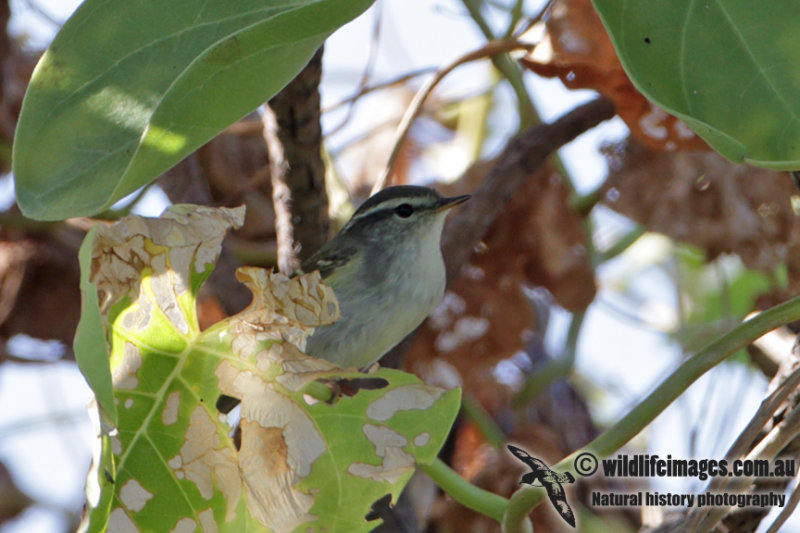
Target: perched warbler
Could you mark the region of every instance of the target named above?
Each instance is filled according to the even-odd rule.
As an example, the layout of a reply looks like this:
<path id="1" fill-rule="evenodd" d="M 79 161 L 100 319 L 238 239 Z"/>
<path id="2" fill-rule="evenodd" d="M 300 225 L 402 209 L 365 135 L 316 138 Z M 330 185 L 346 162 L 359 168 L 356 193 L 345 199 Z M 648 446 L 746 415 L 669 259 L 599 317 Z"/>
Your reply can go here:
<path id="1" fill-rule="evenodd" d="M 384 189 L 371 197 L 360 206 L 339 233 L 301 265 L 304 272 L 319 270 L 324 281 L 333 288 L 340 306 L 341 318 L 332 325 L 317 328 L 307 341 L 306 353 L 346 367 L 364 368 L 376 361 L 420 324 L 442 299 L 445 287 L 445 269 L 440 247 L 440 241 L 445 218 L 449 209 L 467 200 L 469 196 L 444 197 L 431 188 L 415 186 L 397 186 Z"/>

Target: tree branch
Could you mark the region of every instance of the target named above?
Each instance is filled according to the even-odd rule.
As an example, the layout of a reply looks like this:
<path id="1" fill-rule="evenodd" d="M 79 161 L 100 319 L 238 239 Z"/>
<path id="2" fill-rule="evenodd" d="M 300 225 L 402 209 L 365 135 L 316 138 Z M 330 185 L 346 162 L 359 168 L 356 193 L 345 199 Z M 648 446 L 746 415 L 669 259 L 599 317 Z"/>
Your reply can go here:
<path id="1" fill-rule="evenodd" d="M 276 230 L 278 241 L 278 261 L 280 270 L 288 274 L 297 268 L 302 260 L 308 257 L 327 240 L 329 224 L 327 208 L 328 203 L 325 185 L 325 168 L 321 153 L 320 96 L 318 88 L 321 76 L 322 52 L 321 47 L 296 78 L 270 100 L 269 106 L 274 116 L 269 118 L 269 112 L 265 113 L 265 134 L 271 161 L 273 196 L 276 214 Z M 274 118 L 274 125 L 269 124 Z M 267 131 L 274 127 L 274 132 Z"/>
<path id="2" fill-rule="evenodd" d="M 448 284 L 453 281 L 475 245 L 483 236 L 497 217 L 504 209 L 522 183 L 542 165 L 559 148 L 600 123 L 613 117 L 615 113 L 613 104 L 605 98 L 598 98 L 571 111 L 551 124 L 543 124 L 530 128 L 511 140 L 490 169 L 482 183 L 473 194 L 473 198 L 457 210 L 444 231 L 442 248 L 447 270 Z"/>
<path id="3" fill-rule="evenodd" d="M 423 104 L 441 80 L 458 67 L 470 62 L 519 49 L 532 49 L 532 45 L 512 39 L 505 41 L 490 41 L 480 48 L 464 55 L 447 65 L 437 70 L 435 74 L 418 90 L 398 126 L 393 149 L 390 155 L 385 168 L 373 186 L 371 194 L 374 194 L 390 184 L 395 165 L 408 135 L 412 124 L 422 111 Z"/>

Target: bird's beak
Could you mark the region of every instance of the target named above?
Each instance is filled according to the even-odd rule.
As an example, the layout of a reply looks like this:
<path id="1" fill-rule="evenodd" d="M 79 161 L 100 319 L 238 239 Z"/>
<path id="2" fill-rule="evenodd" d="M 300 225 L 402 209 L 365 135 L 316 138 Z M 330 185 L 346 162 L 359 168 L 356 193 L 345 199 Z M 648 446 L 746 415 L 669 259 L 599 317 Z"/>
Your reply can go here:
<path id="1" fill-rule="evenodd" d="M 438 212 L 446 211 L 470 199 L 471 195 L 462 195 L 443 199 L 440 205 L 436 210 Z"/>

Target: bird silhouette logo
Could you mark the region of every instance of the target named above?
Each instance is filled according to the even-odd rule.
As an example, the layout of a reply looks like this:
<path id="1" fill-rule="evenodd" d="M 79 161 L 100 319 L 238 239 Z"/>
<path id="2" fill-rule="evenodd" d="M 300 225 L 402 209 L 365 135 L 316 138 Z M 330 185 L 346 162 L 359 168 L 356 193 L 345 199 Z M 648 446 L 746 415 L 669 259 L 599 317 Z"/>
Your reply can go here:
<path id="1" fill-rule="evenodd" d="M 550 500 L 558 513 L 570 526 L 575 527 L 575 518 L 572 510 L 567 502 L 565 492 L 562 484 L 575 482 L 574 476 L 570 472 L 559 473 L 552 470 L 541 460 L 532 456 L 523 450 L 512 445 L 506 445 L 512 454 L 528 466 L 532 471 L 524 474 L 519 484 L 527 484 L 533 486 L 542 486 L 546 491 Z"/>

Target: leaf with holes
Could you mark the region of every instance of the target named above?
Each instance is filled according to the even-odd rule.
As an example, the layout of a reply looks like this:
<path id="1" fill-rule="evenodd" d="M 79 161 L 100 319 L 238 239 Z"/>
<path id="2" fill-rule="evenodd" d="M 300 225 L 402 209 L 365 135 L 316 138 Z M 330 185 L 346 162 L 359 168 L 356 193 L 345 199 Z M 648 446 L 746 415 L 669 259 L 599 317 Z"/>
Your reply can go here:
<path id="1" fill-rule="evenodd" d="M 679 117 L 721 154 L 732 160 L 780 170 L 800 169 L 800 66 L 800 37 L 796 22 L 800 17 L 800 4 L 794 0 L 774 0 L 768 3 L 745 0 L 682 0 L 665 2 L 661 0 L 593 0 L 626 71 L 638 89 L 661 107 Z"/>
<path id="2" fill-rule="evenodd" d="M 242 223 L 243 210 L 176 206 L 160 219 L 128 217 L 114 226 L 97 228 L 92 245 L 90 283 L 99 292 L 98 304 L 110 334 L 110 370 L 117 416 L 115 432 L 101 433 L 86 491 L 90 495 L 85 528 L 90 531 L 262 531 L 369 531 L 379 524 L 366 520 L 373 503 L 388 495 L 396 501 L 418 462 L 431 462 L 441 448 L 458 411 L 460 392 L 428 386 L 412 375 L 388 368 L 365 374 L 305 355 L 301 350 L 314 327 L 334 322 L 339 312 L 335 296 L 316 273 L 290 278 L 255 268 L 241 268 L 236 275 L 254 294 L 249 308 L 200 332 L 194 308 L 197 291 L 211 270 L 225 231 Z M 226 419 L 215 408 L 221 394 L 241 400 L 239 439 L 233 439 Z"/>
<path id="3" fill-rule="evenodd" d="M 374 0 L 242 0 L 237 2 L 189 0 L 86 0 L 65 24 L 39 62 L 27 90 L 15 136 L 13 166 L 18 203 L 27 217 L 50 220 L 95 214 L 141 186 L 147 184 L 212 137 L 274 95 L 302 69 L 319 46 L 335 30 L 364 11 Z"/>

